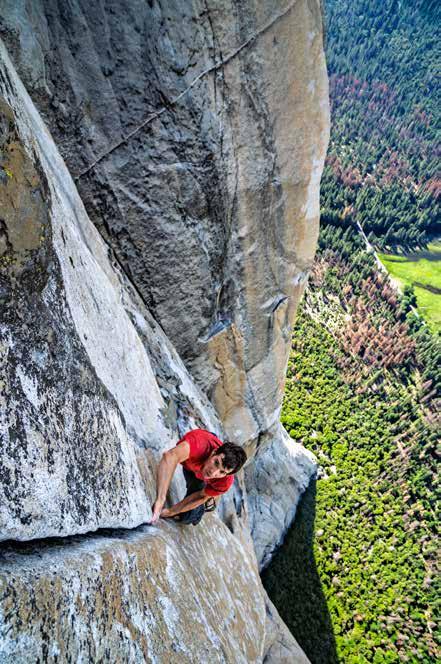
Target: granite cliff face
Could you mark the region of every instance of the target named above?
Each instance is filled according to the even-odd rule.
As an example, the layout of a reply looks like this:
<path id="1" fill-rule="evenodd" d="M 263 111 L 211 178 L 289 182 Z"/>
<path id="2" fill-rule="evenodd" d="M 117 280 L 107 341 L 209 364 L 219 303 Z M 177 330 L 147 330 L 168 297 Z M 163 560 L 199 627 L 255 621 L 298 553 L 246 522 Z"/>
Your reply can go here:
<path id="1" fill-rule="evenodd" d="M 1 539 L 21 539 L 86 532 L 104 526 L 134 527 L 149 517 L 148 498 L 154 498 L 155 488 L 154 474 L 155 460 L 179 437 L 179 423 L 185 429 L 202 419 L 218 430 L 220 426 L 207 399 L 197 390 L 167 338 L 148 313 L 89 220 L 65 165 L 2 49 L 2 139 L 1 152 L 3 176 L 1 206 L 3 249 L 1 261 L 2 279 L 2 420 L 5 435 L 2 459 Z"/>
<path id="2" fill-rule="evenodd" d="M 110 661 L 306 662 L 261 586 L 257 569 L 266 565 L 294 515 L 296 503 L 315 469 L 314 460 L 286 437 L 278 421 L 293 316 L 313 258 L 318 227 L 318 188 L 328 137 L 329 116 L 320 6 L 314 1 L 287 4 L 208 2 L 178 3 L 139 2 L 102 4 L 45 0 L 18 3 L 7 0 L 0 5 L 1 33 L 14 64 L 2 44 L 0 52 L 0 428 L 3 448 L 0 463 L 0 539 L 8 540 L 1 553 L 0 656 L 6 661 Z M 251 459 L 215 513 L 190 532 L 162 519 L 158 527 L 139 526 L 150 518 L 155 492 L 155 470 L 160 457 L 189 427 L 202 426 L 244 444 Z M 178 473 L 169 492 L 173 503 L 183 495 L 183 479 Z M 12 541 L 37 539 L 34 543 L 17 545 Z M 209 635 L 202 650 L 201 634 Z"/>
<path id="3" fill-rule="evenodd" d="M 76 176 L 80 195 L 92 219 L 112 247 L 155 319 L 159 322 L 198 383 L 214 402 L 229 436 L 248 444 L 278 421 L 293 316 L 313 259 L 318 229 L 319 184 L 328 138 L 328 93 L 319 3 L 315 0 L 286 3 L 210 1 L 169 3 L 116 0 L 109 9 L 100 3 L 6 0 L 3 5 L 4 34 L 13 49 L 21 76 L 44 117 L 72 175 Z M 126 141 L 121 140 L 146 121 L 145 126 Z"/>

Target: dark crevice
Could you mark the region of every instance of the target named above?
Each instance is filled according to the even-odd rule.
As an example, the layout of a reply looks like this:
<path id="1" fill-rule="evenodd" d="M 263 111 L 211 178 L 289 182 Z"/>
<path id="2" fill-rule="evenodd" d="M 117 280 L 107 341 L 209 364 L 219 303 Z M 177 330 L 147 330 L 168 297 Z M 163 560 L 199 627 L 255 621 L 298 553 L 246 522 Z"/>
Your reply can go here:
<path id="1" fill-rule="evenodd" d="M 65 536 L 52 536 L 24 541 L 11 539 L 0 542 L 0 563 L 2 558 L 6 561 L 8 555 L 15 554 L 26 556 L 31 555 L 41 554 L 53 549 L 64 549 L 72 551 L 72 545 L 76 545 L 95 540 L 97 543 L 106 539 L 119 540 L 123 541 L 128 539 L 134 534 L 140 534 L 143 532 L 148 532 L 147 528 L 151 528 L 152 532 L 157 529 L 157 526 L 150 526 L 145 522 L 134 528 L 102 528 L 84 533 Z"/>
<path id="2" fill-rule="evenodd" d="M 0 256 L 2 252 L 3 253 L 12 253 L 13 249 L 12 243 L 11 243 L 9 238 L 8 229 L 5 221 L 0 217 Z M 1 250 L 1 244 L 2 240 L 4 245 L 5 251 L 3 252 Z"/>

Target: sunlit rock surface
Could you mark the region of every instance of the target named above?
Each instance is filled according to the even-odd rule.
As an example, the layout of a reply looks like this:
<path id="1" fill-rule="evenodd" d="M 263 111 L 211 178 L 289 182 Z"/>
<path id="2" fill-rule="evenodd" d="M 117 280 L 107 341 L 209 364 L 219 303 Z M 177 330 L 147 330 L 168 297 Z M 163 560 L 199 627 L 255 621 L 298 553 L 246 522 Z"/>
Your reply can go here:
<path id="1" fill-rule="evenodd" d="M 0 555 L 0 593 L 2 600 L 0 627 L 0 661 L 4 664 L 23 662 L 141 662 L 162 663 L 203 662 L 248 664 L 261 662 L 264 655 L 266 617 L 264 595 L 253 559 L 216 516 L 208 515 L 201 527 L 191 529 L 163 521 L 159 527 L 144 526 L 134 531 L 115 531 L 104 534 L 26 545 L 21 551 L 6 547 Z"/>
<path id="2" fill-rule="evenodd" d="M 170 343 L 151 318 L 90 222 L 60 157 L 0 44 L 2 214 L 1 302 L 2 383 L 1 538 L 10 540 L 0 548 L 0 662 L 73 661 L 179 662 L 184 661 L 245 662 L 280 661 L 266 656 L 274 650 L 273 632 L 285 629 L 278 618 L 269 623 L 253 545 L 233 497 L 244 485 L 230 494 L 236 536 L 220 521 L 218 514 L 208 515 L 195 530 L 164 521 L 132 531 L 108 531 L 58 541 L 49 537 L 118 526 L 132 527 L 151 517 L 150 505 L 155 493 L 154 468 L 160 451 L 174 443 L 180 432 L 197 425 L 221 430 L 210 404 L 194 384 Z M 178 477 L 170 492 L 174 502 L 183 487 Z M 20 546 L 12 540 L 43 538 Z M 298 646 L 291 637 L 289 648 L 296 654 Z"/>
<path id="3" fill-rule="evenodd" d="M 329 110 L 319 0 L 276 2 L 115 0 L 110 4 L 55 0 L 4 0 L 0 4 L 0 34 L 29 93 L 45 121 L 46 129 L 1 46 L 0 55 L 0 462 L 0 539 L 11 540 L 2 545 L 0 620 L 0 661 L 255 662 L 279 663 L 307 661 L 263 591 L 258 575 L 259 565 L 266 564 L 293 517 L 298 496 L 314 470 L 313 461 L 296 451 L 278 424 L 293 318 L 313 260 L 318 229 L 319 184 L 329 133 Z M 158 526 L 84 535 L 103 528 L 135 528 L 150 518 L 157 463 L 163 451 L 194 425 L 205 427 L 244 445 L 251 459 L 219 506 L 199 527 L 183 529 L 163 519 Z M 179 471 L 169 494 L 173 503 L 183 496 L 183 481 Z M 12 540 L 46 539 L 20 545 Z M 61 541 L 47 540 L 54 535 L 70 537 Z"/>
<path id="4" fill-rule="evenodd" d="M 91 218 L 113 248 L 123 267 L 197 381 L 216 406 L 228 436 L 244 444 L 277 423 L 284 382 L 292 321 L 312 263 L 318 231 L 319 185 L 329 134 L 328 86 L 322 40 L 322 18 L 319 0 L 274 1 L 198 0 L 191 2 L 115 0 L 110 7 L 101 3 L 3 0 L 0 9 L 4 36 L 30 94 L 43 114 L 72 174 L 79 175 L 146 120 L 144 128 L 118 147 L 78 180 L 79 191 Z"/>
<path id="5" fill-rule="evenodd" d="M 1 289 L 0 338 L 1 348 L 0 421 L 2 452 L 0 460 L 0 539 L 24 539 L 85 532 L 106 526 L 134 527 L 151 517 L 150 505 L 155 496 L 155 465 L 162 451 L 174 445 L 185 430 L 201 424 L 218 431 L 222 430 L 208 401 L 195 386 L 170 343 L 145 308 L 89 220 L 65 165 L 2 49 L 0 55 L 1 182 L 0 215 L 1 254 L 0 259 Z"/>

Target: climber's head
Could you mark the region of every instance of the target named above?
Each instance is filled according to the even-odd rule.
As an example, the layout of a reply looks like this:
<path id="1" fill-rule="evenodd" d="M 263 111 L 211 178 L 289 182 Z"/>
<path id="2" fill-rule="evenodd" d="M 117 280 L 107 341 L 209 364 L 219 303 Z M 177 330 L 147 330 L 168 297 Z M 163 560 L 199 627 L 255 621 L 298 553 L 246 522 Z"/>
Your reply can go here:
<path id="1" fill-rule="evenodd" d="M 247 456 L 243 448 L 231 442 L 227 442 L 218 448 L 212 451 L 202 467 L 202 473 L 205 479 L 216 479 L 237 473 L 247 460 Z"/>

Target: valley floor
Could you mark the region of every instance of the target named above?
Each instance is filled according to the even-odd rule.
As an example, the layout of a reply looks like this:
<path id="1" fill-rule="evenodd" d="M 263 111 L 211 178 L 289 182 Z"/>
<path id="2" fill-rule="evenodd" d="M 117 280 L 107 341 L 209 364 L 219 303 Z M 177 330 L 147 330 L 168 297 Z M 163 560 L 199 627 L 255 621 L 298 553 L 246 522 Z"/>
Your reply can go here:
<path id="1" fill-rule="evenodd" d="M 433 332 L 441 332 L 441 240 L 428 244 L 428 251 L 422 251 L 409 254 L 390 254 L 380 253 L 379 257 L 394 280 L 395 278 L 403 289 L 405 285 L 413 286 L 417 300 L 418 310 Z"/>

